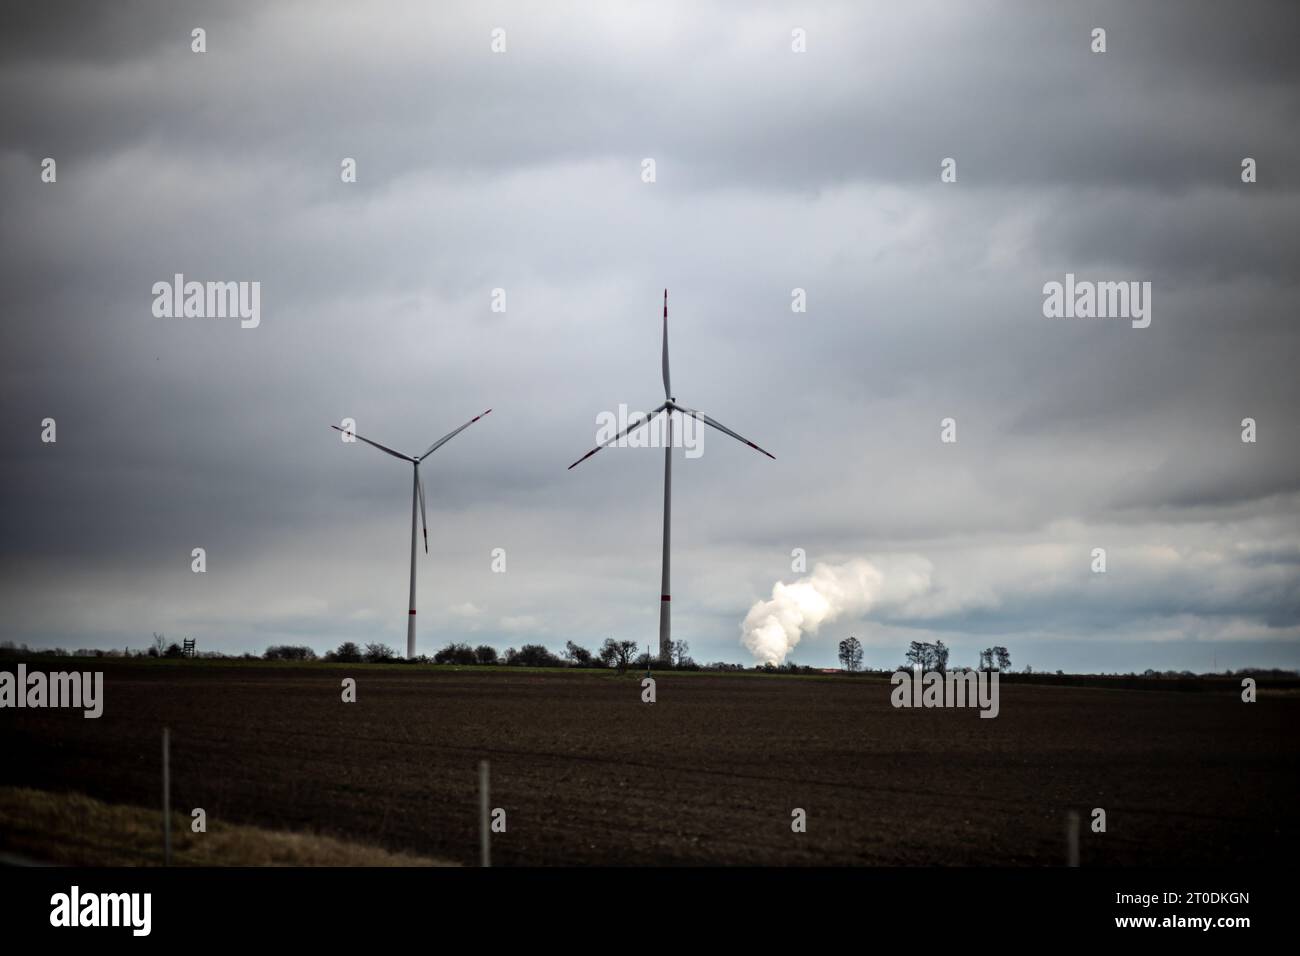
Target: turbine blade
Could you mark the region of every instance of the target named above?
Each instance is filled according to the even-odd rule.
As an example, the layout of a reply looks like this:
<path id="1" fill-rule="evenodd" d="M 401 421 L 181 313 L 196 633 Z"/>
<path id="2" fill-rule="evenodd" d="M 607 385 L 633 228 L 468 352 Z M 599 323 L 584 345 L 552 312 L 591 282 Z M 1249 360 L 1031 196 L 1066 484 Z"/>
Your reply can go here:
<path id="1" fill-rule="evenodd" d="M 670 401 L 672 396 L 670 382 L 668 342 L 667 320 L 668 314 L 668 290 L 664 289 L 663 328 L 662 369 L 663 382 L 665 390 L 665 398 Z"/>
<path id="2" fill-rule="evenodd" d="M 775 456 L 771 454 L 753 442 L 733 431 L 707 415 L 697 410 L 685 408 L 680 405 L 676 407 L 684 413 L 699 418 L 707 424 L 725 433 L 774 460 Z"/>
<path id="3" fill-rule="evenodd" d="M 418 474 L 418 465 L 416 478 L 420 511 L 424 542 L 424 548 L 426 555 L 428 552 L 427 525 L 424 487 L 423 483 Z"/>
<path id="4" fill-rule="evenodd" d="M 410 462 L 416 460 L 409 456 L 398 452 L 376 442 L 370 440 L 354 432 L 350 433 L 357 439 L 399 459 Z M 346 430 L 334 425 L 329 426 L 337 431 L 347 434 Z"/>
<path id="5" fill-rule="evenodd" d="M 449 433 L 434 443 L 419 457 L 418 461 L 422 461 L 445 443 L 465 429 L 483 417 L 490 413 L 492 409 L 488 409 L 468 422 Z"/>
<path id="6" fill-rule="evenodd" d="M 568 471 L 600 450 L 616 442 L 633 431 L 651 423 L 657 415 L 667 407 L 667 402 L 648 413 L 644 418 L 630 424 L 619 433 L 600 444 L 569 466 Z"/>

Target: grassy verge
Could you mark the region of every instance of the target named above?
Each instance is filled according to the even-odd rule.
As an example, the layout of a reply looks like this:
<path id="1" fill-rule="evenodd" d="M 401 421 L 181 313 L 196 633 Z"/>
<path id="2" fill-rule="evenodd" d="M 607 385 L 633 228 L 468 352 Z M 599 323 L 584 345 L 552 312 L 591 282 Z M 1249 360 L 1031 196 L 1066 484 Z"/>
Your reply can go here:
<path id="1" fill-rule="evenodd" d="M 162 819 L 160 810 L 106 803 L 77 793 L 56 793 L 17 787 L 0 787 L 0 851 L 43 863 L 90 867 L 162 865 Z M 189 816 L 172 815 L 172 864 L 184 866 L 418 866 L 455 865 L 312 834 L 274 831 L 207 820 L 207 833 L 193 833 Z"/>

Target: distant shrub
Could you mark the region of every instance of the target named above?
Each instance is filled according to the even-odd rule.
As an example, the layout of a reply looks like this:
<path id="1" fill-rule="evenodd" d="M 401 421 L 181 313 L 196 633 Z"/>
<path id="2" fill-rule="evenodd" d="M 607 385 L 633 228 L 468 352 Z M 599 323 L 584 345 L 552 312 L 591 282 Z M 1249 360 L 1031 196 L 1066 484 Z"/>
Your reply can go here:
<path id="1" fill-rule="evenodd" d="M 550 667 L 557 667 L 561 665 L 562 661 L 543 646 L 536 644 L 526 644 L 518 651 L 514 653 L 513 658 L 508 658 L 506 663 L 517 666 Z"/>
<path id="2" fill-rule="evenodd" d="M 496 649 L 487 645 L 479 645 L 474 652 L 477 664 L 497 664 L 498 656 Z"/>
<path id="3" fill-rule="evenodd" d="M 588 667 L 592 666 L 595 659 L 591 651 L 578 645 L 572 641 L 567 641 L 564 657 L 567 662 L 576 667 Z"/>
<path id="4" fill-rule="evenodd" d="M 765 673 L 778 674 L 813 674 L 818 671 L 809 665 L 799 665 L 793 662 L 787 662 L 779 665 L 767 662 L 763 664 L 756 666 L 754 670 Z"/>
<path id="5" fill-rule="evenodd" d="M 312 661 L 317 659 L 317 653 L 311 648 L 304 645 L 276 645 L 268 648 L 264 655 L 264 660 L 275 661 Z"/>
<path id="6" fill-rule="evenodd" d="M 436 664 L 472 665 L 478 662 L 476 651 L 465 643 L 453 642 L 436 652 L 433 659 Z"/>
<path id="7" fill-rule="evenodd" d="M 621 673 L 630 666 L 636 654 L 638 644 L 632 641 L 609 638 L 604 641 L 598 656 L 603 666 L 608 667 L 616 667 Z"/>
<path id="8" fill-rule="evenodd" d="M 387 645 L 382 643 L 367 643 L 364 654 L 364 660 L 369 663 L 379 663 L 393 660 L 396 656 L 396 651 Z"/>
<path id="9" fill-rule="evenodd" d="M 327 655 L 327 660 L 336 662 L 349 663 L 359 663 L 362 659 L 362 653 L 360 648 L 356 643 L 349 641 L 343 643 L 334 651 Z"/>

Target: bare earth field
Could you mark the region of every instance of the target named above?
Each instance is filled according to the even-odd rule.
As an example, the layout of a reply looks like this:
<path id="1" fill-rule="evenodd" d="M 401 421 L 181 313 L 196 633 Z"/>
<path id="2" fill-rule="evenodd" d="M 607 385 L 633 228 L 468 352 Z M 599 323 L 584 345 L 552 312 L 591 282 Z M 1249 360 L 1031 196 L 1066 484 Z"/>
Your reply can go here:
<path id="1" fill-rule="evenodd" d="M 493 806 L 505 807 L 509 831 L 493 837 L 493 864 L 657 864 L 1060 865 L 1064 858 L 1064 818 L 1071 808 L 1083 815 L 1083 865 L 1163 865 L 1274 862 L 1292 857 L 1300 843 L 1294 800 L 1300 790 L 1299 695 L 1262 686 L 1258 704 L 1243 704 L 1237 695 L 1002 684 L 1000 717 L 980 720 L 977 710 L 893 709 L 885 680 L 659 673 L 657 704 L 641 703 L 638 674 L 417 667 L 173 664 L 67 659 L 40 669 L 103 669 L 105 673 L 105 715 L 92 721 L 75 711 L 7 709 L 0 713 L 0 784 L 82 793 L 113 804 L 159 806 L 161 727 L 172 728 L 172 805 L 179 814 L 203 806 L 210 820 L 318 834 L 404 853 L 469 864 L 477 859 L 477 761 L 491 760 Z M 1092 834 L 1086 826 L 1093 806 L 1107 810 L 1108 833 Z M 357 678 L 358 702 L 340 701 L 342 678 Z M 807 809 L 807 833 L 791 832 L 791 809 Z"/>

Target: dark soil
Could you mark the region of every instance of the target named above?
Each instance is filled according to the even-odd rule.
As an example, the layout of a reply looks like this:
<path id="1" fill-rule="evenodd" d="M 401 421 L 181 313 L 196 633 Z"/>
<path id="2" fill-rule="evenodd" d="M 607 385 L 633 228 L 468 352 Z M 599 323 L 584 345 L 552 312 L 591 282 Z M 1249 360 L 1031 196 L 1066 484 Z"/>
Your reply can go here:
<path id="1" fill-rule="evenodd" d="M 0 710 L 0 783 L 79 791 L 107 801 L 149 806 L 160 804 L 160 728 L 171 727 L 173 807 L 203 807 L 210 818 L 316 832 L 471 864 L 478 859 L 477 763 L 491 763 L 491 806 L 505 808 L 508 832 L 492 837 L 494 864 L 904 864 L 1059 865 L 1064 862 L 1066 812 L 1080 812 L 1083 865 L 1157 865 L 1265 862 L 1292 858 L 1300 843 L 1294 808 L 1300 775 L 1296 735 L 1300 696 L 1261 685 L 1259 703 L 1243 704 L 1235 692 L 1178 693 L 1002 684 L 1000 717 L 980 720 L 977 710 L 892 709 L 884 680 L 659 674 L 657 704 L 642 704 L 639 676 L 584 672 L 457 671 L 449 668 L 285 665 L 146 664 L 68 658 L 39 668 L 105 670 L 104 717 L 88 721 L 78 711 Z M 340 681 L 357 678 L 358 702 L 341 702 Z M 1088 828 L 1094 806 L 1106 809 L 1106 833 Z M 807 810 L 807 833 L 791 832 L 792 809 Z"/>

